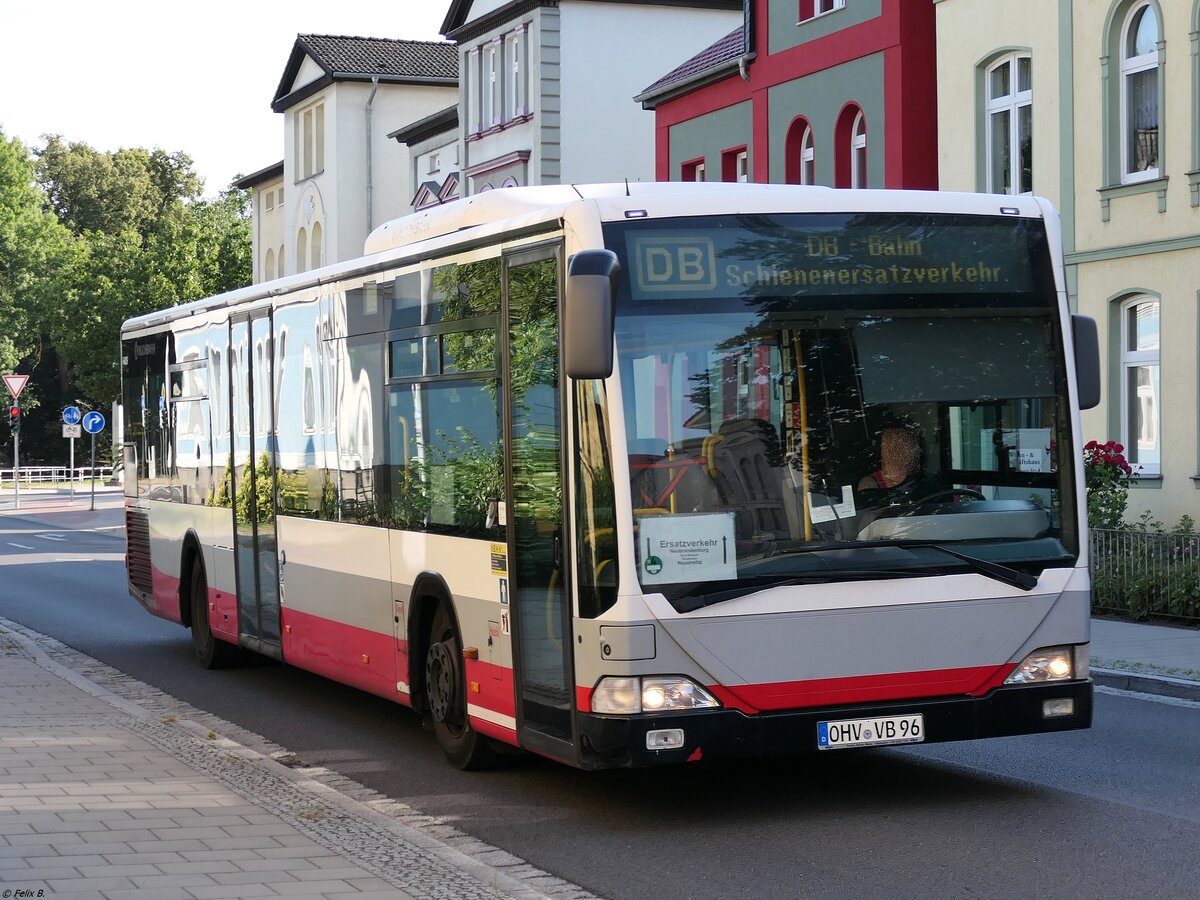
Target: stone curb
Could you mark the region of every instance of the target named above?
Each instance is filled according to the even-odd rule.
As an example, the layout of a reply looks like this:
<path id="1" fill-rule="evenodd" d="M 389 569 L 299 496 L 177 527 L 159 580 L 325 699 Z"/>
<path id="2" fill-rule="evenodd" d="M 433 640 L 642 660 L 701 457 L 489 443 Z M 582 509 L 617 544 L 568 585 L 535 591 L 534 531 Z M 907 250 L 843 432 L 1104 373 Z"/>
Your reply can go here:
<path id="1" fill-rule="evenodd" d="M 516 900 L 554 900 L 591 898 L 595 895 L 536 868 L 499 849 L 482 845 L 479 849 L 525 877 L 518 878 L 371 807 L 312 777 L 324 770 L 296 770 L 234 740 L 215 734 L 209 726 L 189 719 L 171 717 L 170 728 L 186 732 L 200 748 L 215 751 L 263 771 L 265 775 L 288 782 L 297 790 L 310 795 L 314 804 L 336 807 L 343 815 L 420 850 L 449 869 L 478 881 L 481 895 L 512 898 Z M 22 625 L 20 633 L 0 618 L 0 635 L 14 642 L 34 663 L 146 727 L 132 727 L 134 733 L 189 764 L 193 761 L 163 745 L 152 732 L 162 730 L 163 718 L 157 713 L 121 697 L 50 657 L 30 636 L 38 633 Z M 271 804 L 265 804 L 242 784 L 233 785 L 202 767 L 198 771 L 222 783 L 286 821 L 290 825 L 316 839 L 311 823 L 296 821 Z M 529 884 L 533 881 L 554 882 L 557 889 L 548 894 Z M 351 851 L 344 858 L 362 866 L 363 860 Z M 443 889 L 430 885 L 435 895 L 441 895 Z M 336 851 L 345 853 L 345 847 L 331 846 Z M 410 884 L 400 888 L 417 893 Z M 401 806 L 391 801 L 388 806 Z"/>
<path id="2" fill-rule="evenodd" d="M 1200 701 L 1200 682 L 1167 676 L 1090 666 L 1090 674 L 1095 684 L 1121 690 L 1158 695 L 1187 700 Z"/>

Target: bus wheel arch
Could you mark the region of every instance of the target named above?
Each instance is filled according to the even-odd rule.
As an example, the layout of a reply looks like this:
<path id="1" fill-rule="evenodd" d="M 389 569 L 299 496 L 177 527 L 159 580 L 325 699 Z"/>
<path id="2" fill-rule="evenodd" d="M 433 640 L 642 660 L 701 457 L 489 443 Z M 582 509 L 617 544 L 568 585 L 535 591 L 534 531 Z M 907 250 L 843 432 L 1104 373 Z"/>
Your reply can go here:
<path id="1" fill-rule="evenodd" d="M 191 628 L 193 615 L 192 590 L 192 569 L 198 565 L 203 569 L 203 555 L 199 540 L 194 530 L 189 529 L 184 537 L 179 570 L 179 584 L 177 593 L 179 605 L 179 622 L 186 628 Z M 207 580 L 205 572 L 205 585 Z"/>
<path id="2" fill-rule="evenodd" d="M 243 660 L 240 648 L 216 637 L 211 631 L 208 615 L 208 582 L 202 554 L 195 534 L 189 531 L 186 537 L 182 558 L 185 562 L 180 572 L 181 620 L 187 615 L 186 625 L 190 628 L 194 654 L 201 666 L 207 669 L 225 668 L 239 664 Z"/>

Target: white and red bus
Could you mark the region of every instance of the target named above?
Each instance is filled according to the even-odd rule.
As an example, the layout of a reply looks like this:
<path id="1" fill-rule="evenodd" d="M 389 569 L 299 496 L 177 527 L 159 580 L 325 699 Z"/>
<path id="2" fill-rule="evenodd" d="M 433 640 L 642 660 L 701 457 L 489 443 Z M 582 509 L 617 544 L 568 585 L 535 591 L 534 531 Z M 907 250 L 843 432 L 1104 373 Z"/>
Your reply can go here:
<path id="1" fill-rule="evenodd" d="M 453 765 L 475 768 L 510 746 L 590 769 L 1057 731 L 1090 726 L 1089 591 L 1078 409 L 1098 402 L 1099 373 L 1094 322 L 1069 313 L 1056 214 L 1040 198 L 743 185 L 641 184 L 502 189 L 418 213 L 377 228 L 361 258 L 137 318 L 122 327 L 124 458 L 130 592 L 151 612 L 189 627 L 200 664 L 216 668 L 257 652 L 399 702 L 428 718 Z M 906 446 L 900 467 L 888 441 Z"/>

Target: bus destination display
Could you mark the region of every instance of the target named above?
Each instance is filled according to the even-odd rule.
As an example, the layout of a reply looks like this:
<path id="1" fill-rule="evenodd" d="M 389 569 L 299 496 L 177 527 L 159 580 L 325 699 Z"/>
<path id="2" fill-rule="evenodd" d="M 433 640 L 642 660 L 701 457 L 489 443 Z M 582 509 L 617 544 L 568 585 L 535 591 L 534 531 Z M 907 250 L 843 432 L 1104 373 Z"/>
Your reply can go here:
<path id="1" fill-rule="evenodd" d="M 778 224 L 762 227 L 658 230 L 630 229 L 626 235 L 634 300 L 642 301 L 687 296 L 718 298 L 809 294 L 840 295 L 871 293 L 881 294 L 1025 292 L 1031 289 L 1029 236 L 1019 220 L 984 224 L 943 224 L 897 225 L 892 223 L 794 227 Z"/>

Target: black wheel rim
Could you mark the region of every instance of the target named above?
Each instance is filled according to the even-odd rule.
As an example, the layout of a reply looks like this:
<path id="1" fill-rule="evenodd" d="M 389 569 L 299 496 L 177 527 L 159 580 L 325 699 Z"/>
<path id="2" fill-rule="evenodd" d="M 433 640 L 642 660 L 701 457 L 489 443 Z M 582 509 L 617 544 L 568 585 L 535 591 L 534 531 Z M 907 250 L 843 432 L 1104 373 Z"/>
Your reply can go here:
<path id="1" fill-rule="evenodd" d="M 456 717 L 457 698 L 461 695 L 457 668 L 449 646 L 444 642 L 438 642 L 431 645 L 427 656 L 426 671 L 426 682 L 431 714 L 437 723 L 452 723 Z"/>

